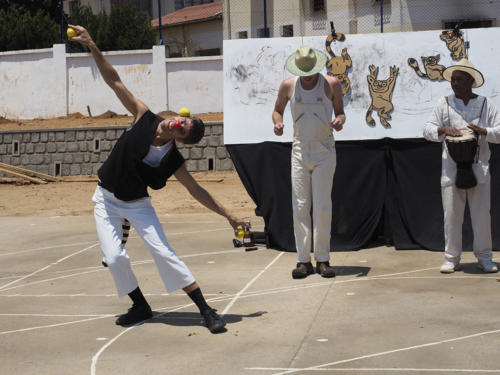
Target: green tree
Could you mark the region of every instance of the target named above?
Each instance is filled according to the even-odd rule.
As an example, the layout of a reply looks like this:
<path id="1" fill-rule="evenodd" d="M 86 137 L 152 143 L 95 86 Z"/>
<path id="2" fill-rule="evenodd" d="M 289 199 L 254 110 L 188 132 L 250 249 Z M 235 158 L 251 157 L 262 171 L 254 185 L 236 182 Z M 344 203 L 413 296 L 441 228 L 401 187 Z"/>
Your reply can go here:
<path id="1" fill-rule="evenodd" d="M 47 13 L 52 20 L 57 23 L 60 23 L 60 0 L 0 0 L 0 10 L 7 10 L 13 5 L 20 7 L 26 11 L 33 15 L 37 13 L 37 11 L 41 10 L 45 13 Z"/>
<path id="2" fill-rule="evenodd" d="M 59 25 L 52 19 L 48 13 L 41 9 L 30 11 L 17 4 L 10 4 L 10 7 L 0 7 L 0 51 L 48 48 L 58 41 L 59 37 Z"/>
<path id="3" fill-rule="evenodd" d="M 151 25 L 151 20 L 149 15 L 144 12 L 137 12 L 135 6 L 128 2 L 120 6 L 113 6 L 109 15 L 104 12 L 97 14 L 93 14 L 90 6 L 83 6 L 79 3 L 75 4 L 70 20 L 72 24 L 78 24 L 86 28 L 100 49 L 104 51 L 140 49 L 150 49 L 155 43 L 156 39 L 155 34 L 155 30 Z M 72 43 L 70 51 L 77 51 L 79 47 Z"/>

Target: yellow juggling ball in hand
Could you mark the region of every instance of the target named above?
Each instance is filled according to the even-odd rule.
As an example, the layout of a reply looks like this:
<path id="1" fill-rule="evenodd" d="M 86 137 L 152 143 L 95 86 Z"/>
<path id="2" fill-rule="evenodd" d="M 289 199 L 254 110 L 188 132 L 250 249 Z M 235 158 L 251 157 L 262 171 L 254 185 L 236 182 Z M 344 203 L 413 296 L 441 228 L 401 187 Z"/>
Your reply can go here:
<path id="1" fill-rule="evenodd" d="M 67 34 L 68 38 L 72 38 L 76 36 L 77 36 L 77 31 L 72 28 L 68 28 L 67 30 Z"/>
<path id="2" fill-rule="evenodd" d="M 180 109 L 178 114 L 183 117 L 189 117 L 190 115 L 190 110 L 188 108 L 184 107 Z"/>

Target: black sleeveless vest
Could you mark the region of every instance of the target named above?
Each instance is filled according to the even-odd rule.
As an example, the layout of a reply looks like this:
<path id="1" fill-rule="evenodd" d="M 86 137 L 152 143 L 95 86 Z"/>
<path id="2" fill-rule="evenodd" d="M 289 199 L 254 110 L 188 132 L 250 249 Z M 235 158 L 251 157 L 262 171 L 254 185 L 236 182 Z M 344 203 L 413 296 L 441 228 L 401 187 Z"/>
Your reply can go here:
<path id="1" fill-rule="evenodd" d="M 178 150 L 174 141 L 171 148 L 161 161 L 159 166 L 151 167 L 141 161 L 147 155 L 158 125 L 164 119 L 147 110 L 135 124 L 121 135 L 107 159 L 98 171 L 99 185 L 111 192 L 119 199 L 125 201 L 131 201 L 149 196 L 147 192 L 148 186 L 154 189 L 159 189 L 165 186 L 167 179 L 183 164 L 185 160 Z"/>

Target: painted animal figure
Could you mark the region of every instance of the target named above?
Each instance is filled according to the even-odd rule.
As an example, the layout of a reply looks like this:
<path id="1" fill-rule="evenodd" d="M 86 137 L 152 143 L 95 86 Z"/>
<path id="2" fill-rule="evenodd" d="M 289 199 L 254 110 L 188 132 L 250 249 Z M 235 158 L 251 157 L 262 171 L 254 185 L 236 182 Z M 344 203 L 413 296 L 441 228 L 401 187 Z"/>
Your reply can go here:
<path id="1" fill-rule="evenodd" d="M 352 67 L 352 61 L 347 51 L 347 48 L 342 49 L 341 56 L 336 56 L 331 47 L 331 43 L 335 40 L 341 41 L 345 40 L 345 35 L 340 33 L 335 33 L 328 36 L 325 43 L 326 49 L 329 54 L 331 58 L 326 65 L 328 75 L 336 77 L 340 80 L 342 87 L 342 94 L 346 95 L 349 90 L 351 85 L 348 75 L 347 69 Z"/>
<path id="2" fill-rule="evenodd" d="M 442 40 L 446 43 L 446 45 L 450 52 L 450 56 L 451 56 L 453 60 L 459 60 L 466 57 L 466 51 L 463 33 L 458 30 L 446 30 L 441 33 L 440 38 Z"/>
<path id="3" fill-rule="evenodd" d="M 392 127 L 388 121 L 386 121 L 392 118 L 389 112 L 393 111 L 392 96 L 394 87 L 399 70 L 396 66 L 390 67 L 390 75 L 388 79 L 384 80 L 377 80 L 377 77 L 379 68 L 370 64 L 369 69 L 370 73 L 367 77 L 371 99 L 372 99 L 371 104 L 366 114 L 366 121 L 370 126 L 375 126 L 375 122 L 372 116 L 372 111 L 376 110 L 381 122 L 384 127 L 388 128 Z"/>
<path id="4" fill-rule="evenodd" d="M 443 72 L 446 68 L 445 66 L 438 64 L 440 58 L 440 54 L 433 56 L 422 56 L 421 58 L 425 72 L 424 74 L 420 69 L 417 60 L 413 58 L 408 58 L 408 63 L 415 71 L 418 76 L 422 78 L 427 78 L 432 81 L 440 81 L 444 80 L 443 76 Z"/>

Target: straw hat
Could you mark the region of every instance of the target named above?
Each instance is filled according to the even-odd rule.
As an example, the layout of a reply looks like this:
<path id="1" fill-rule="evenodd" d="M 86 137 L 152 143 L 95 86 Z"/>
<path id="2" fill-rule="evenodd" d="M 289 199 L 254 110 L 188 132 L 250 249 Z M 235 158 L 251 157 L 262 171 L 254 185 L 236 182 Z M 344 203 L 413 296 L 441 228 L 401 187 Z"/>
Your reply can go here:
<path id="1" fill-rule="evenodd" d="M 321 71 L 325 66 L 327 61 L 327 57 L 324 53 L 309 46 L 305 45 L 298 48 L 295 53 L 294 53 L 288 57 L 285 66 L 288 71 L 292 74 L 296 76 L 309 76 L 317 73 Z"/>
<path id="2" fill-rule="evenodd" d="M 446 68 L 443 73 L 443 77 L 448 81 L 451 81 L 451 77 L 453 72 L 457 70 L 465 72 L 472 76 L 474 80 L 472 87 L 476 88 L 482 86 L 484 82 L 484 79 L 482 73 L 476 69 L 475 69 L 473 64 L 465 58 L 462 58 L 456 65 Z"/>

